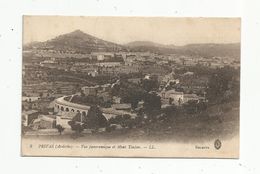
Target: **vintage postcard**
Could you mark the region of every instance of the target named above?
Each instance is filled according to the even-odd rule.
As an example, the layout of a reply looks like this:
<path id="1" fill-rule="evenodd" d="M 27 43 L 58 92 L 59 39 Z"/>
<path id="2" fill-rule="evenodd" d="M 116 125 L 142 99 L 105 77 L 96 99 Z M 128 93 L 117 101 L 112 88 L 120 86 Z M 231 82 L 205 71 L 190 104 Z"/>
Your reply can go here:
<path id="1" fill-rule="evenodd" d="M 84 157 L 178 157 L 201 158 L 239 158 L 240 65 L 240 18 L 185 18 L 163 17 L 87 17 L 77 16 L 23 16 L 22 78 L 21 147 L 21 156 L 61 156 Z"/>

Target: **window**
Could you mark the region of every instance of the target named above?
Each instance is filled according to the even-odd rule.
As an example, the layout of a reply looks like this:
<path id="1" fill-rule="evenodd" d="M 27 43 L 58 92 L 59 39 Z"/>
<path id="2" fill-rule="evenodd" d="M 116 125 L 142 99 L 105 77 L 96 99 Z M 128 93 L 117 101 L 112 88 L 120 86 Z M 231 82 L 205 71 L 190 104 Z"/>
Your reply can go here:
<path id="1" fill-rule="evenodd" d="M 72 112 L 74 112 L 74 109 L 71 109 Z"/>
<path id="2" fill-rule="evenodd" d="M 66 112 L 69 112 L 69 110 L 70 109 L 66 108 Z"/>
<path id="3" fill-rule="evenodd" d="M 64 109 L 62 105 L 61 107 L 61 111 L 64 111 Z"/>

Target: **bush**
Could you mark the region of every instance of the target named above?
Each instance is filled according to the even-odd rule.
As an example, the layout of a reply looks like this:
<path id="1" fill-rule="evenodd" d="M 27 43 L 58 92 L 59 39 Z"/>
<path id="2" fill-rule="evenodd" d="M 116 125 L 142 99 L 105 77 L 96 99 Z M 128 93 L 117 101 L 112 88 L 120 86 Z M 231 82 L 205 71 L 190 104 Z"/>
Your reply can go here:
<path id="1" fill-rule="evenodd" d="M 76 131 L 76 133 L 80 134 L 84 129 L 82 125 L 81 124 L 74 121 L 69 121 L 68 123 L 71 127 L 72 130 Z"/>
<path id="2" fill-rule="evenodd" d="M 113 126 L 108 126 L 106 129 L 107 132 L 110 132 L 115 130 L 116 129 L 116 125 L 111 125 Z"/>
<path id="3" fill-rule="evenodd" d="M 132 119 L 130 115 L 126 114 L 127 115 L 120 115 L 113 118 L 113 117 L 108 120 L 109 124 L 116 124 L 120 125 L 125 128 L 133 128 L 135 125 L 136 127 L 137 121 L 136 119 Z"/>
<path id="4" fill-rule="evenodd" d="M 101 110 L 96 106 L 91 106 L 91 108 L 90 108 L 86 117 L 86 119 L 84 123 L 84 127 L 87 128 L 96 129 L 104 127 L 107 127 L 108 126 L 108 122 L 104 115 L 103 115 Z"/>
<path id="5" fill-rule="evenodd" d="M 64 129 L 61 125 L 57 125 L 56 127 L 58 130 L 58 131 L 60 134 L 61 135 L 65 128 Z"/>

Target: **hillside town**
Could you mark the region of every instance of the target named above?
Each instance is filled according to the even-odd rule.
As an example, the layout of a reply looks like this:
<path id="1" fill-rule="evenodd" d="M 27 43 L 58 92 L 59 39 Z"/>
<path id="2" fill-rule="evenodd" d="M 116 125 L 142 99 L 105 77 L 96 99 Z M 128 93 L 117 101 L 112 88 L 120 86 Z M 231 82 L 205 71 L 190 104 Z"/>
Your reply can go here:
<path id="1" fill-rule="evenodd" d="M 157 132 L 175 132 L 179 125 L 188 126 L 193 123 L 198 125 L 206 120 L 207 124 L 224 124 L 231 112 L 237 112 L 239 105 L 240 57 L 222 56 L 207 56 L 192 54 L 154 52 L 149 50 L 139 51 L 130 47 L 122 48 L 115 48 L 111 45 L 112 50 L 107 50 L 105 45 L 97 46 L 96 50 L 86 52 L 72 49 L 59 49 L 46 45 L 36 46 L 23 49 L 22 88 L 22 132 L 24 136 L 35 135 L 82 135 L 86 134 L 111 133 L 123 130 L 138 130 L 147 135 Z M 233 128 L 227 131 L 232 134 Z"/>

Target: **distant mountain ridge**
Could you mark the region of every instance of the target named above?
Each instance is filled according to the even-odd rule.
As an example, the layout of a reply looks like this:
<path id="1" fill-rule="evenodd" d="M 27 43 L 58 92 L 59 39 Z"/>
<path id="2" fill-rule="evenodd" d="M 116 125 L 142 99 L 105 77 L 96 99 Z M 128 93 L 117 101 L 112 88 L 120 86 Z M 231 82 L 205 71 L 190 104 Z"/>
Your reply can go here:
<path id="1" fill-rule="evenodd" d="M 71 51 L 81 53 L 101 52 L 106 51 L 110 52 L 111 51 L 139 51 L 144 52 L 146 51 L 163 54 L 168 54 L 193 55 L 207 57 L 221 56 L 224 57 L 240 58 L 240 43 L 220 44 L 211 43 L 201 44 L 190 44 L 182 46 L 168 45 L 161 44 L 149 41 L 136 41 L 123 45 L 103 40 L 93 36 L 85 33 L 80 30 L 76 30 L 66 34 L 60 35 L 52 39 L 45 42 L 35 42 L 24 45 L 23 49 L 26 50 L 34 48 L 41 50 L 41 49 L 46 50 L 51 49 L 49 50 L 67 51 Z"/>
<path id="2" fill-rule="evenodd" d="M 153 42 L 145 41 L 135 41 L 127 44 L 125 45 L 130 49 L 134 51 L 147 51 L 160 53 L 173 54 L 190 55 L 194 55 L 206 57 L 211 57 L 218 56 L 225 57 L 240 58 L 240 43 L 233 43 L 221 44 L 213 43 L 193 44 L 189 44 L 182 46 L 178 46 L 171 44 L 170 45 L 158 44 Z"/>
<path id="3" fill-rule="evenodd" d="M 166 45 L 161 44 L 149 41 L 132 41 L 134 42 L 130 42 L 124 45 L 130 47 L 147 46 L 148 48 L 148 46 L 155 47 L 165 47 Z"/>

